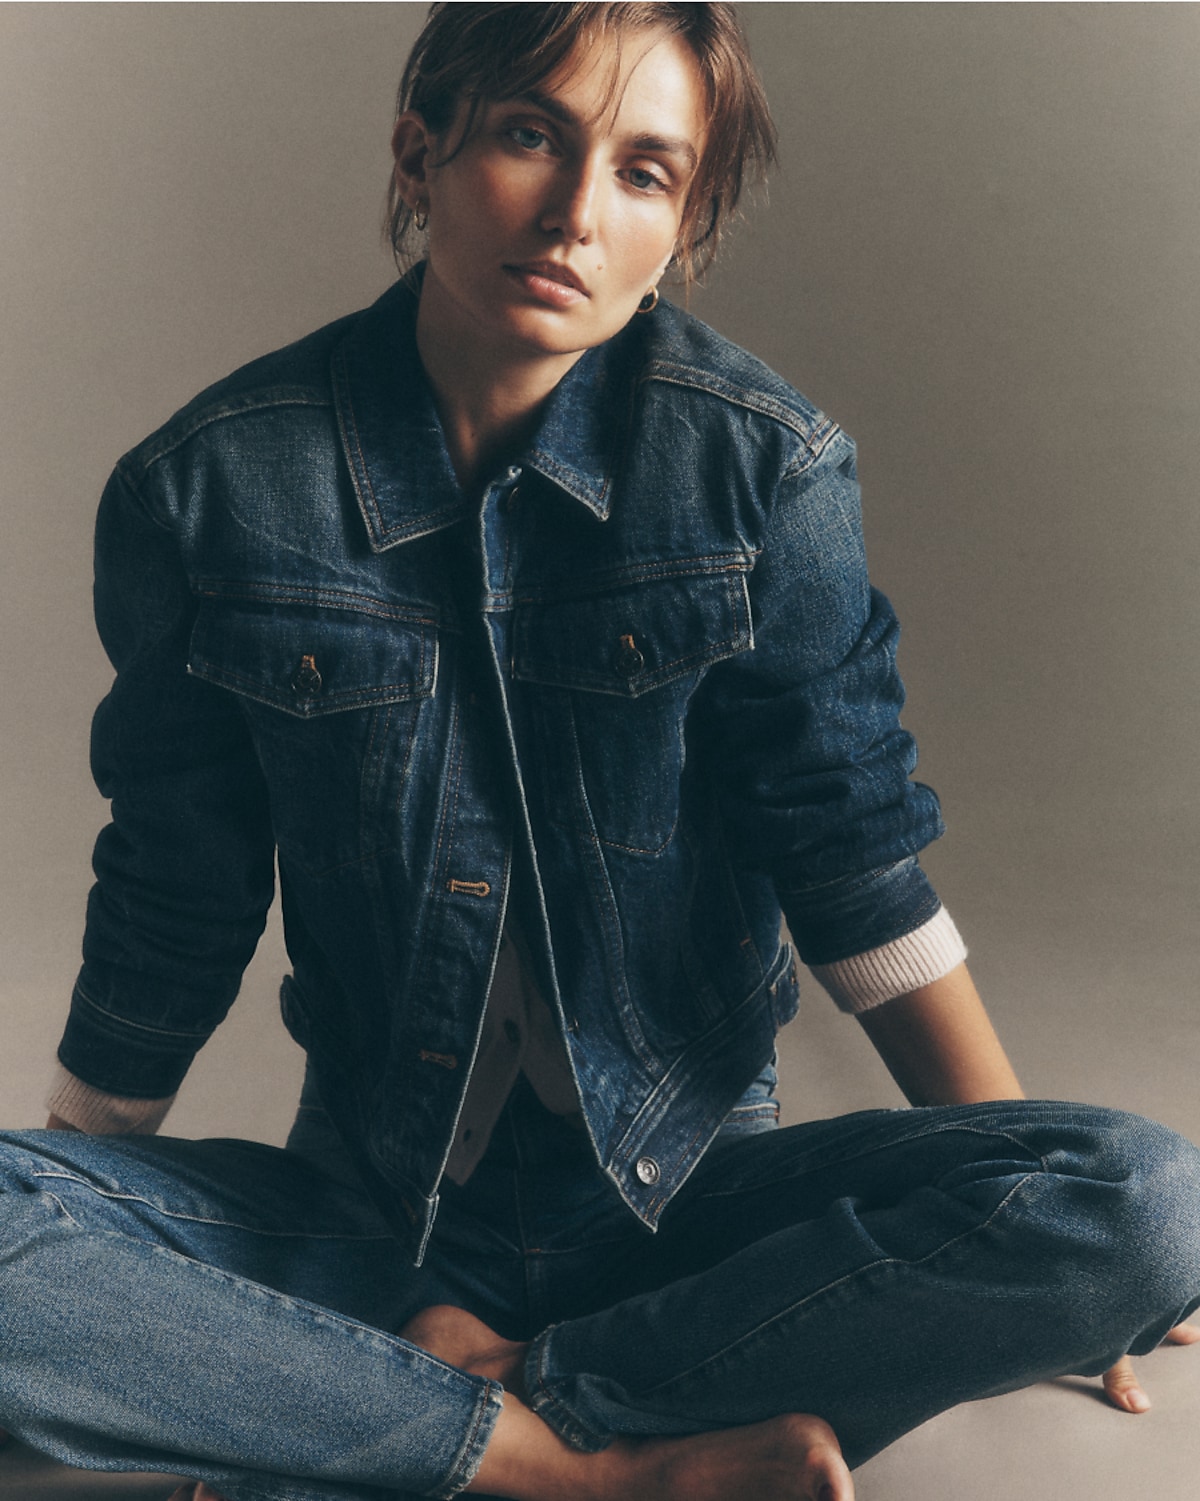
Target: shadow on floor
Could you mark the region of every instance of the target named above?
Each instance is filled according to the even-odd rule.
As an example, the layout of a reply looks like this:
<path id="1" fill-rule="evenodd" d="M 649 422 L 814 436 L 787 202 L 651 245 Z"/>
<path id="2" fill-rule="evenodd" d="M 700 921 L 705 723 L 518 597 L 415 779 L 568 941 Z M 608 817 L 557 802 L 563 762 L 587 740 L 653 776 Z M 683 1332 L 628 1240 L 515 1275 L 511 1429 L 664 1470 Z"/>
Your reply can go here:
<path id="1" fill-rule="evenodd" d="M 0 1453 L 0 1496 L 6 1501 L 164 1501 L 180 1483 L 177 1479 L 162 1475 L 105 1474 L 68 1468 L 19 1444 L 9 1443 Z"/>

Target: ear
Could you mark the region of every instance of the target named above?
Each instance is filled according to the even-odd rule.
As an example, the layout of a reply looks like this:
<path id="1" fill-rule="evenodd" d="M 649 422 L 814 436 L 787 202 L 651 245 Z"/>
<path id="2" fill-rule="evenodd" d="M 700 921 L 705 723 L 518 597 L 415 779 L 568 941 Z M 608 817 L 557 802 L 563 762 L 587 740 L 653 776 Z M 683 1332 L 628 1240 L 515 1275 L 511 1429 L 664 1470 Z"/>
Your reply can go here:
<path id="1" fill-rule="evenodd" d="M 394 177 L 399 195 L 408 206 L 415 209 L 428 195 L 428 162 L 434 139 L 420 114 L 410 110 L 397 118 L 392 137 L 392 149 L 394 160 Z"/>
<path id="2" fill-rule="evenodd" d="M 656 287 L 669 270 L 678 264 L 678 247 L 661 263 L 656 272 L 650 279 L 649 286 Z"/>

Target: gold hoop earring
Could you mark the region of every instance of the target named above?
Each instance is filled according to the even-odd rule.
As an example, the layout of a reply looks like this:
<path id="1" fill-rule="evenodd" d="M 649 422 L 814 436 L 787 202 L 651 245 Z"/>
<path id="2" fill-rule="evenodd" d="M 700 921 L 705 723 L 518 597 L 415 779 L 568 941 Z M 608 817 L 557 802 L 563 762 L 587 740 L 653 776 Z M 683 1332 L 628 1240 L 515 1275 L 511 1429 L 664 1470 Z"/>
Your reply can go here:
<path id="1" fill-rule="evenodd" d="M 428 226 L 429 218 L 428 203 L 415 206 L 412 212 L 412 222 L 415 229 L 419 232 L 424 232 Z"/>
<path id="2" fill-rule="evenodd" d="M 657 307 L 659 300 L 659 293 L 657 285 L 651 287 L 639 302 L 636 311 L 640 314 L 646 314 L 651 312 Z"/>

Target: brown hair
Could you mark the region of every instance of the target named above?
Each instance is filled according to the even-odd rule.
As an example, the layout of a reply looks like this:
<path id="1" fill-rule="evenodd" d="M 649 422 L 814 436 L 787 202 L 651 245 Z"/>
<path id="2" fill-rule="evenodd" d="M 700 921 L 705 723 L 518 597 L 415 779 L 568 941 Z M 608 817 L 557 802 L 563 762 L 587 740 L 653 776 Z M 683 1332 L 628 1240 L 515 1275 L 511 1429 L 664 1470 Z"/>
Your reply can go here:
<path id="1" fill-rule="evenodd" d="M 564 64 L 574 51 L 637 30 L 657 29 L 684 39 L 697 59 L 709 117 L 706 145 L 684 209 L 676 263 L 689 282 L 711 264 L 721 231 L 730 220 L 746 183 L 762 175 L 775 158 L 776 132 L 733 5 L 656 3 L 434 4 L 408 60 L 398 91 L 397 116 L 414 109 L 436 135 L 452 125 L 461 100 L 469 107 L 460 144 L 469 137 L 481 107 L 489 101 L 529 92 Z M 389 185 L 384 233 L 401 268 L 406 264 L 405 242 L 413 226 L 413 210 L 401 200 L 394 178 Z"/>

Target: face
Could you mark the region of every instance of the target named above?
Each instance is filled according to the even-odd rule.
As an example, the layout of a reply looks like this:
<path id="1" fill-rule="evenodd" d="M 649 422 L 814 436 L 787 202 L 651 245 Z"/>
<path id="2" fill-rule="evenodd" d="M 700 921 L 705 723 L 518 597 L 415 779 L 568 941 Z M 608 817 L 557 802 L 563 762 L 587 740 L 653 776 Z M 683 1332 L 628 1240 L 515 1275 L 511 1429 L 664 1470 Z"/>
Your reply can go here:
<path id="1" fill-rule="evenodd" d="M 626 36 L 615 90 L 609 98 L 615 56 L 610 47 L 548 79 L 529 95 L 486 104 L 466 145 L 454 152 L 459 137 L 453 127 L 442 140 L 430 139 L 417 115 L 402 117 L 395 138 L 399 181 L 407 202 L 428 206 L 429 261 L 422 297 L 422 319 L 446 334 L 509 358 L 543 358 L 565 368 L 585 350 L 610 338 L 627 323 L 648 290 L 657 284 L 673 253 L 690 184 L 704 143 L 703 93 L 694 56 L 680 39 L 652 32 Z"/>

